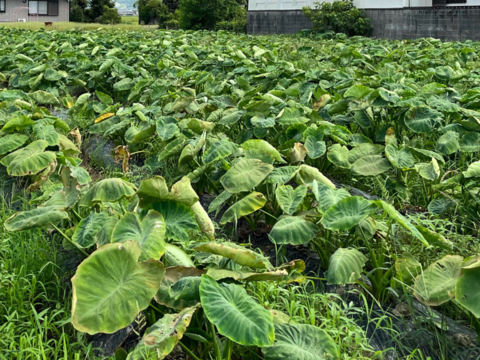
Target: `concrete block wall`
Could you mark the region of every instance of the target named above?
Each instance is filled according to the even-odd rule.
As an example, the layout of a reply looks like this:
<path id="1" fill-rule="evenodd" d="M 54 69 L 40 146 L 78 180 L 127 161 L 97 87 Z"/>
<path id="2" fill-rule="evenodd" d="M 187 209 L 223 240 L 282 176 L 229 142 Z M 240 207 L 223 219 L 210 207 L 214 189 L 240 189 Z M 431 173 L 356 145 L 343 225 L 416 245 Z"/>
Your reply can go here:
<path id="1" fill-rule="evenodd" d="M 438 38 L 445 41 L 480 40 L 480 6 L 457 6 L 455 7 L 437 7 L 381 9 L 365 9 L 366 13 L 372 20 L 372 25 L 374 29 L 372 36 L 377 38 L 394 39 L 412 39 L 426 37 Z M 304 29 L 312 29 L 311 21 L 305 17 L 302 10 L 268 10 L 264 11 L 247 11 L 247 33 L 252 34 L 292 34 Z"/>

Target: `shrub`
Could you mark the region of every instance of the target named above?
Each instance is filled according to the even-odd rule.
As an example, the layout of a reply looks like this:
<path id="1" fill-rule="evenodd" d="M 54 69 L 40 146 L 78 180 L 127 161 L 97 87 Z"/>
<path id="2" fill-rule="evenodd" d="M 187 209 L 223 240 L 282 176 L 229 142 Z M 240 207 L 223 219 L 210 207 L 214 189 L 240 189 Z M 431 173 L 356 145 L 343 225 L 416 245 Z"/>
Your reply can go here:
<path id="1" fill-rule="evenodd" d="M 369 19 L 364 11 L 356 8 L 353 3 L 353 0 L 343 0 L 330 3 L 323 2 L 323 3 L 315 2 L 315 10 L 308 7 L 303 8 L 305 15 L 312 20 L 314 31 L 326 31 L 331 30 L 337 33 L 344 33 L 349 36 L 361 35 L 366 36 L 370 35 L 373 29 L 371 25 L 371 19 Z"/>
<path id="2" fill-rule="evenodd" d="M 178 20 L 180 15 L 178 10 L 173 12 L 171 12 L 169 7 L 165 4 L 162 4 L 158 10 L 157 9 L 157 14 L 158 24 L 160 29 L 178 29 L 179 27 L 179 22 Z"/>
<path id="3" fill-rule="evenodd" d="M 180 27 L 187 30 L 214 30 L 225 29 L 225 27 L 236 28 L 241 28 L 243 19 L 246 21 L 246 15 L 243 0 L 182 0 L 180 3 Z M 226 23 L 232 22 L 231 25 Z"/>

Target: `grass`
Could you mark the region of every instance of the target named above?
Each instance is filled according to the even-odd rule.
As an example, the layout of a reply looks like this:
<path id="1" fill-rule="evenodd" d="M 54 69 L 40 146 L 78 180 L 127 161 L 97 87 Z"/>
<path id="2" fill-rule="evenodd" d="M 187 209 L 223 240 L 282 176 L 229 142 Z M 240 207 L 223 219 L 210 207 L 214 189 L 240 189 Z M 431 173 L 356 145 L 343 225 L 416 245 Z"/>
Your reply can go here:
<path id="1" fill-rule="evenodd" d="M 82 333 L 76 333 L 71 324 L 71 289 L 69 279 L 65 279 L 59 262 L 60 254 L 59 250 L 61 239 L 39 230 L 26 231 L 15 233 L 7 233 L 2 224 L 11 213 L 4 199 L 0 197 L 0 356 L 0 360 L 62 360 L 100 359 L 93 354 L 93 348 L 87 344 Z"/>
<path id="2" fill-rule="evenodd" d="M 54 22 L 52 26 L 47 26 L 46 28 L 44 22 L 15 22 L 1 23 L 0 27 L 17 28 L 29 30 L 37 30 L 41 29 L 62 31 L 60 30 L 96 30 L 100 29 L 113 30 L 142 30 L 149 31 L 158 29 L 158 25 L 138 25 L 138 17 L 122 17 L 122 24 L 109 25 L 94 23 L 85 23 L 63 22 Z M 128 18 L 128 20 L 124 19 Z"/>

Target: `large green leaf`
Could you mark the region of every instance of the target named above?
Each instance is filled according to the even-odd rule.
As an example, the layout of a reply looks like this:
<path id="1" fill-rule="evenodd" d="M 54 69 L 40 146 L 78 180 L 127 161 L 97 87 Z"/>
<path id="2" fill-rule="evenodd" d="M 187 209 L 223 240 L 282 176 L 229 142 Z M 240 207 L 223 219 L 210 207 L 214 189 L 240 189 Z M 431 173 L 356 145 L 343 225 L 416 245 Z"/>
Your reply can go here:
<path id="1" fill-rule="evenodd" d="M 339 201 L 351 196 L 347 190 L 343 189 L 333 189 L 323 184 L 319 184 L 314 180 L 312 188 L 312 191 L 317 201 L 319 210 L 324 213 L 328 209 Z"/>
<path id="2" fill-rule="evenodd" d="M 250 191 L 257 186 L 271 173 L 274 168 L 272 165 L 264 163 L 256 159 L 246 159 L 238 162 L 228 170 L 226 174 L 222 177 L 220 181 L 226 190 L 233 194 L 245 191 Z"/>
<path id="3" fill-rule="evenodd" d="M 331 256 L 328 270 L 325 275 L 327 280 L 327 284 L 331 285 L 334 284 L 349 284 L 354 282 L 360 278 L 367 259 L 362 253 L 355 249 L 350 249 L 340 248 Z"/>
<path id="4" fill-rule="evenodd" d="M 50 165 L 54 162 L 56 158 L 55 153 L 49 151 L 45 152 L 43 150 L 48 146 L 48 142 L 44 140 L 38 140 L 31 143 L 24 148 L 18 150 L 4 157 L 1 161 L 2 164 L 7 167 L 7 172 L 13 176 L 22 176 L 36 174 Z"/>
<path id="5" fill-rule="evenodd" d="M 168 190 L 167 184 L 164 178 L 160 176 L 155 176 L 155 177 L 148 179 L 142 181 L 138 190 L 137 194 L 140 200 L 139 206 L 145 207 L 150 204 L 161 201 L 172 200 L 181 203 L 190 208 L 199 198 L 198 196 L 191 186 L 190 178 L 184 177 L 172 186 L 171 191 Z"/>
<path id="6" fill-rule="evenodd" d="M 262 272 L 261 273 L 255 272 L 251 272 L 243 270 L 232 270 L 216 268 L 209 268 L 206 274 L 218 281 L 219 280 L 227 278 L 232 278 L 236 280 L 241 280 L 249 282 L 252 281 L 278 281 L 285 280 L 289 273 L 285 270 L 281 270 Z"/>
<path id="7" fill-rule="evenodd" d="M 204 270 L 200 270 L 194 267 L 176 266 L 167 268 L 159 289 L 154 299 L 159 303 L 168 307 L 179 310 L 195 305 L 201 301 L 198 293 L 200 281 L 196 281 L 192 287 L 192 281 L 189 280 L 200 280 L 200 276 L 207 272 Z M 172 291 L 172 287 L 177 287 L 173 290 L 178 290 L 178 287 L 183 285 L 182 296 L 172 296 L 179 291 Z M 189 293 L 189 296 L 185 296 L 185 293 Z"/>
<path id="8" fill-rule="evenodd" d="M 149 209 L 153 209 L 162 214 L 166 225 L 168 239 L 173 239 L 183 241 L 187 241 L 189 237 L 188 231 L 195 230 L 199 228 L 193 211 L 187 206 L 181 203 L 171 200 L 166 200 L 168 201 L 157 202 L 150 205 L 144 209 L 144 215 Z"/>
<path id="9" fill-rule="evenodd" d="M 60 103 L 58 99 L 52 94 L 48 92 L 40 90 L 37 91 L 29 94 L 29 95 L 37 104 L 42 105 L 60 105 Z"/>
<path id="10" fill-rule="evenodd" d="M 480 150 L 480 134 L 476 132 L 468 132 L 463 135 L 459 142 L 460 150 L 460 151 L 465 152 L 479 152 Z"/>
<path id="11" fill-rule="evenodd" d="M 91 207 L 96 204 L 107 202 L 115 202 L 125 198 L 134 197 L 136 189 L 134 185 L 120 178 L 108 178 L 110 179 L 105 179 L 98 182 L 89 189 L 80 202 L 80 206 Z"/>
<path id="12" fill-rule="evenodd" d="M 349 157 L 349 151 L 347 147 L 340 144 L 335 144 L 329 148 L 327 155 L 328 160 L 335 165 L 341 168 L 351 169 L 351 164 L 348 159 Z"/>
<path id="13" fill-rule="evenodd" d="M 263 140 L 259 139 L 255 139 L 257 140 L 249 140 L 240 145 L 245 150 L 257 150 L 265 153 L 270 155 L 277 161 L 281 163 L 285 163 L 285 161 L 282 157 L 278 150 L 267 142 Z"/>
<path id="14" fill-rule="evenodd" d="M 47 225 L 51 223 L 56 223 L 64 219 L 68 219 L 68 214 L 59 207 L 57 206 L 48 206 L 26 211 L 17 213 L 12 216 L 5 221 L 4 226 L 7 231 L 18 231 L 25 230 L 33 228 L 40 227 Z"/>
<path id="15" fill-rule="evenodd" d="M 244 288 L 238 285 L 223 283 L 219 284 L 212 278 L 207 275 L 202 275 L 202 279 L 200 287 L 200 291 L 202 306 L 208 319 L 216 326 L 219 333 L 227 337 L 238 344 L 246 346 L 257 346 L 262 347 L 272 345 L 275 337 L 274 332 L 273 315 L 249 296 Z"/>
<path id="16" fill-rule="evenodd" d="M 264 195 L 258 192 L 253 192 L 251 193 L 235 203 L 224 213 L 220 221 L 220 224 L 223 225 L 229 222 L 235 221 L 242 217 L 250 214 L 262 208 L 266 203 L 266 199 Z"/>
<path id="17" fill-rule="evenodd" d="M 391 205 L 382 200 L 373 201 L 378 207 L 382 209 L 389 215 L 390 219 L 395 221 L 408 230 L 418 239 L 426 246 L 429 246 L 428 242 L 426 241 L 424 237 L 413 224 L 412 224 L 402 215 Z"/>
<path id="18" fill-rule="evenodd" d="M 0 138 L 0 155 L 3 155 L 14 150 L 15 150 L 24 144 L 29 138 L 27 135 L 20 134 L 16 133 L 17 134 L 10 134 Z"/>
<path id="19" fill-rule="evenodd" d="M 142 250 L 140 260 L 146 260 L 150 258 L 157 260 L 165 253 L 165 242 L 166 228 L 163 216 L 154 210 L 150 210 L 141 222 L 137 214 L 131 213 L 127 213 L 116 225 L 112 233 L 111 242 L 124 242 L 134 240 L 138 242 Z"/>
<path id="20" fill-rule="evenodd" d="M 102 228 L 108 217 L 108 213 L 102 212 L 98 213 L 94 211 L 91 211 L 90 214 L 79 222 L 72 237 L 72 241 L 76 243 L 81 247 L 86 248 L 91 246 L 95 244 L 96 237 L 98 233 Z"/>
<path id="21" fill-rule="evenodd" d="M 304 218 L 297 216 L 284 216 L 274 225 L 269 235 L 271 240 L 278 244 L 287 244 L 298 245 L 306 243 L 313 239 L 319 230 L 317 226 L 313 223 L 304 219 Z"/>
<path id="22" fill-rule="evenodd" d="M 323 184 L 335 190 L 335 185 L 325 176 L 317 169 L 313 167 L 306 165 L 300 165 L 296 174 L 296 182 L 299 184 L 304 184 L 312 188 L 314 180 L 319 184 Z"/>
<path id="23" fill-rule="evenodd" d="M 349 151 L 348 157 L 348 161 L 352 164 L 353 164 L 358 160 L 361 158 L 372 155 L 380 155 L 382 154 L 384 150 L 384 146 L 376 144 L 365 143 L 361 143 L 353 148 L 353 149 Z"/>
<path id="24" fill-rule="evenodd" d="M 227 139 L 223 139 L 215 143 L 211 146 L 205 152 L 202 157 L 203 163 L 208 164 L 214 162 L 218 160 L 226 158 L 235 152 L 238 147 L 238 145 L 234 143 Z"/>
<path id="25" fill-rule="evenodd" d="M 438 139 L 435 148 L 437 151 L 445 155 L 448 155 L 454 153 L 461 148 L 458 140 L 459 136 L 456 132 L 452 131 L 448 131 Z"/>
<path id="26" fill-rule="evenodd" d="M 341 200 L 334 204 L 327 210 L 322 218 L 321 222 L 324 227 L 331 230 L 340 231 L 349 231 L 351 228 L 367 218 L 376 208 L 375 204 L 358 196 L 352 196 Z"/>
<path id="27" fill-rule="evenodd" d="M 478 318 L 480 317 L 480 294 L 479 290 L 480 284 L 480 261 L 476 262 L 463 267 L 461 275 L 456 284 L 456 291 L 455 295 L 457 301 L 468 309 Z"/>
<path id="28" fill-rule="evenodd" d="M 468 166 L 467 171 L 463 172 L 463 175 L 467 178 L 476 177 L 480 177 L 480 161 L 477 161 L 472 163 Z"/>
<path id="29" fill-rule="evenodd" d="M 32 126 L 36 123 L 28 117 L 24 115 L 21 115 L 7 121 L 1 130 L 3 133 L 7 133 L 15 131 L 20 131 Z"/>
<path id="30" fill-rule="evenodd" d="M 38 123 L 33 126 L 33 130 L 37 139 L 40 140 L 45 140 L 48 142 L 49 146 L 54 146 L 59 144 L 59 135 L 56 131 L 54 126 L 52 125 Z"/>
<path id="31" fill-rule="evenodd" d="M 266 184 L 267 183 L 283 184 L 291 180 L 295 175 L 298 168 L 297 166 L 283 166 L 285 167 L 281 167 L 275 168 L 265 180 Z"/>
<path id="32" fill-rule="evenodd" d="M 106 244 L 84 260 L 78 268 L 76 274 L 72 279 L 73 289 L 72 323 L 77 330 L 91 334 L 100 333 L 112 333 L 127 326 L 135 319 L 139 312 L 148 307 L 151 301 L 158 290 L 165 271 L 162 263 L 151 259 L 143 262 L 138 262 L 141 252 L 140 245 L 135 241 L 130 241 L 123 243 Z"/>
<path id="33" fill-rule="evenodd" d="M 208 242 L 195 247 L 194 250 L 200 252 L 204 252 L 223 256 L 234 261 L 235 262 L 240 265 L 263 269 L 263 268 L 272 269 L 273 268 L 269 261 L 262 255 L 234 243 L 224 243 Z"/>
<path id="34" fill-rule="evenodd" d="M 166 243 L 166 251 L 164 255 L 164 259 L 167 266 L 175 266 L 194 267 L 194 264 L 189 255 L 185 253 L 182 249 L 176 246 Z"/>
<path id="35" fill-rule="evenodd" d="M 132 352 L 128 355 L 127 360 L 164 359 L 174 348 L 183 336 L 192 319 L 193 314 L 198 309 L 198 305 L 193 307 L 186 308 L 177 314 L 166 314 L 159 320 L 155 324 L 151 326 L 142 339 Z"/>
<path id="36" fill-rule="evenodd" d="M 195 216 L 196 221 L 203 233 L 205 233 L 208 238 L 213 241 L 215 236 L 215 228 L 213 223 L 207 212 L 205 210 L 200 202 L 196 202 L 191 208 Z"/>
<path id="37" fill-rule="evenodd" d="M 410 150 L 404 148 L 398 149 L 394 144 L 388 144 L 385 148 L 385 154 L 387 158 L 393 166 L 397 169 L 406 169 L 414 167 L 414 158 Z"/>
<path id="38" fill-rule="evenodd" d="M 275 324 L 275 341 L 273 346 L 263 348 L 262 351 L 266 360 L 321 360 L 328 359 L 335 360 L 339 359 L 338 350 L 334 340 L 328 335 L 326 331 L 315 326 L 299 324 L 292 325 L 286 324 Z"/>
<path id="39" fill-rule="evenodd" d="M 405 123 L 408 128 L 417 133 L 428 133 L 432 131 L 437 123 L 441 121 L 443 114 L 426 106 L 416 106 L 409 109 L 405 115 Z"/>
<path id="40" fill-rule="evenodd" d="M 423 163 L 415 164 L 415 168 L 420 176 L 428 180 L 433 181 L 437 179 L 440 175 L 440 169 L 437 160 L 433 157 L 431 163 Z"/>
<path id="41" fill-rule="evenodd" d="M 383 158 L 379 155 L 370 155 L 361 158 L 355 161 L 352 166 L 352 171 L 358 175 L 367 176 L 375 176 L 383 173 L 387 171 L 391 168 L 390 162 L 387 159 Z"/>
<path id="42" fill-rule="evenodd" d="M 416 277 L 421 274 L 422 270 L 422 266 L 410 253 L 405 253 L 395 261 L 396 279 L 407 285 L 412 285 L 414 282 Z"/>
<path id="43" fill-rule="evenodd" d="M 289 185 L 281 185 L 275 190 L 276 199 L 279 205 L 286 214 L 291 215 L 298 210 L 299 206 L 303 203 L 304 198 L 307 193 L 307 186 L 301 185 L 294 189 Z"/>
<path id="44" fill-rule="evenodd" d="M 414 294 L 418 300 L 428 305 L 437 306 L 447 302 L 455 296 L 455 290 L 457 281 L 461 273 L 463 263 L 463 259 L 461 256 L 453 255 L 448 255 L 443 258 L 433 263 L 417 277 L 415 281 Z"/>
<path id="45" fill-rule="evenodd" d="M 305 117 L 302 110 L 297 108 L 289 108 L 287 107 L 282 110 L 279 115 L 276 119 L 276 122 L 281 125 L 287 125 L 300 124 L 305 123 L 309 121 L 309 119 Z"/>

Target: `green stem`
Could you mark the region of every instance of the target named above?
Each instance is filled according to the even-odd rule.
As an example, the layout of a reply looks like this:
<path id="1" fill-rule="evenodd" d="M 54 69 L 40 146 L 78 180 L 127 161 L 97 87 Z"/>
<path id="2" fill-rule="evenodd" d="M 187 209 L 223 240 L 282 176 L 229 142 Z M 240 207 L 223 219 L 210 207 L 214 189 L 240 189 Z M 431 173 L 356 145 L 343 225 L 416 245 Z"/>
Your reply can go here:
<path id="1" fill-rule="evenodd" d="M 328 267 L 329 263 L 329 257 L 326 253 L 322 248 L 320 244 L 319 245 L 316 241 L 312 241 L 313 244 L 317 252 L 320 256 L 322 261 L 322 267 L 325 271 Z"/>
<path id="2" fill-rule="evenodd" d="M 187 353 L 193 360 L 200 360 L 189 348 L 180 341 L 178 344 L 182 347 L 183 351 Z"/>
<path id="3" fill-rule="evenodd" d="M 75 243 L 65 234 L 57 227 L 54 224 L 50 223 L 60 234 L 78 250 L 86 257 L 90 256 L 89 255 L 88 253 L 77 244 Z"/>
<path id="4" fill-rule="evenodd" d="M 226 338 L 226 342 L 223 356 L 226 360 L 230 360 L 231 358 L 232 353 L 233 349 L 233 341 L 228 338 Z"/>
<path id="5" fill-rule="evenodd" d="M 222 358 L 219 347 L 217 341 L 216 333 L 215 328 L 212 322 L 208 321 L 209 327 L 210 332 L 213 339 L 214 351 L 216 360 L 222 360 Z"/>

